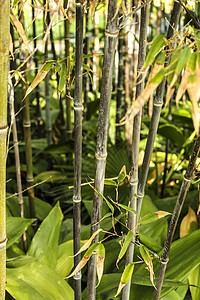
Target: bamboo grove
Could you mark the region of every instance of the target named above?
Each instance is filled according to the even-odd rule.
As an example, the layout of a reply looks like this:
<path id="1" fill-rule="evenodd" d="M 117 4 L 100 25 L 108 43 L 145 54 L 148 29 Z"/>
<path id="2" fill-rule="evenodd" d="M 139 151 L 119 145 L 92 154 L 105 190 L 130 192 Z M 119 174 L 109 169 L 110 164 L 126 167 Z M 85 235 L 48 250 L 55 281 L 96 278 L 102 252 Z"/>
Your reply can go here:
<path id="1" fill-rule="evenodd" d="M 10 2 L 0 0 L 0 152 L 0 300 L 52 299 L 86 299 L 90 300 L 101 299 L 143 300 L 150 299 L 200 299 L 200 239 L 199 155 L 200 143 L 199 127 L 200 73 L 200 1 L 151 0 L 109 1 L 14 0 Z"/>

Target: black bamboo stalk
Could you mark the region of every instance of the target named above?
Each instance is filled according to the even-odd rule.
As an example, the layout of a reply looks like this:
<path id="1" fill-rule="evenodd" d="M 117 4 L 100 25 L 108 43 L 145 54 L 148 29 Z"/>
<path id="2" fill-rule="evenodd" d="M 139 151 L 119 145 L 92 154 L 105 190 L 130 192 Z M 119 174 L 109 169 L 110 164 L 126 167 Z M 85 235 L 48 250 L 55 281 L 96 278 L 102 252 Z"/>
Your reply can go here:
<path id="1" fill-rule="evenodd" d="M 145 151 L 143 163 L 141 167 L 141 170 L 139 178 L 137 195 L 138 197 L 137 213 L 139 218 L 141 208 L 144 195 L 144 191 L 147 177 L 151 158 L 153 150 L 154 143 L 158 126 L 160 115 L 161 110 L 163 102 L 163 96 L 165 87 L 166 79 L 164 79 L 158 87 L 156 91 L 156 96 L 154 100 L 153 110 L 153 114 L 151 120 Z M 171 38 L 173 36 L 175 28 L 177 27 L 181 9 L 181 5 L 179 3 L 175 2 L 174 3 L 173 9 L 172 11 L 170 23 L 167 34 L 167 39 Z M 169 55 L 166 60 L 166 65 L 168 65 L 170 57 Z"/>
<path id="2" fill-rule="evenodd" d="M 37 85 L 35 89 L 35 93 L 37 104 L 36 108 L 37 120 L 38 134 L 38 138 L 41 138 L 42 135 L 41 130 L 41 117 L 40 104 L 39 97 L 40 99 L 39 89 L 39 85 Z M 33 34 L 33 39 L 34 49 L 37 49 L 37 45 L 36 30 L 36 24 L 35 13 L 34 0 L 32 0 L 32 16 Z M 35 66 L 35 76 L 37 75 L 38 71 L 38 55 L 37 51 L 36 51 L 33 57 L 34 62 Z"/>
<path id="3" fill-rule="evenodd" d="M 70 60 L 70 56 L 69 58 L 70 52 L 69 50 L 70 46 L 70 30 L 69 32 L 70 27 L 70 23 L 68 19 L 65 19 L 64 22 L 64 31 L 65 49 L 65 56 L 67 60 L 67 67 L 68 73 L 66 85 L 66 129 L 67 139 L 70 139 L 72 136 L 71 114 L 71 106 L 70 89 L 70 80 L 69 76 Z M 64 6 L 66 10 L 68 4 L 68 0 L 64 0 Z"/>
<path id="4" fill-rule="evenodd" d="M 122 29 L 119 34 L 118 43 L 118 74 L 117 85 L 116 104 L 116 124 L 118 124 L 121 118 L 121 106 L 122 100 L 123 82 L 123 52 L 124 34 Z M 116 126 L 115 139 L 115 145 L 116 147 L 119 145 L 121 138 L 121 128 L 120 126 Z"/>
<path id="5" fill-rule="evenodd" d="M 89 78 L 88 72 L 87 71 L 84 75 L 83 79 L 84 91 L 84 120 L 88 119 L 87 118 L 87 105 L 89 98 Z M 87 11 L 85 15 L 85 32 L 84 47 L 83 51 L 86 56 L 88 54 L 89 40 L 89 32 L 88 28 L 89 14 L 89 9 L 87 9 Z M 85 65 L 88 65 L 89 61 L 88 57 L 85 57 L 84 60 Z"/>
<path id="6" fill-rule="evenodd" d="M 10 5 L 9 1 L 1 1 L 0 8 L 0 100 L 0 141 L 1 139 L 0 146 L 0 299 L 5 299 L 6 268 L 6 240 L 7 242 L 6 233 L 6 150 L 7 128 L 7 85 L 8 81 L 9 61 L 9 45 L 10 23 Z"/>
<path id="7" fill-rule="evenodd" d="M 132 144 L 131 163 L 131 167 L 130 190 L 130 207 L 136 210 L 137 208 L 137 199 L 134 195 L 137 193 L 138 175 L 138 161 L 139 147 L 140 135 L 141 121 L 142 109 L 135 117 L 133 123 L 133 137 Z M 141 93 L 144 88 L 144 83 L 142 77 L 141 70 L 144 64 L 146 55 L 147 32 L 148 18 L 149 5 L 148 4 L 142 8 L 141 7 L 140 28 L 139 47 L 138 60 L 138 64 L 137 68 L 138 72 L 138 76 L 136 90 L 136 97 L 138 97 Z M 137 223 L 137 219 L 135 214 L 129 212 L 128 219 L 128 228 L 134 232 Z M 134 243 L 131 243 L 127 251 L 126 258 L 126 266 L 133 261 L 134 249 Z M 122 291 L 122 300 L 129 300 L 130 295 L 131 278 Z"/>
<path id="8" fill-rule="evenodd" d="M 22 190 L 21 173 L 20 163 L 20 159 L 18 143 L 18 139 L 16 121 L 15 117 L 14 104 L 14 88 L 10 79 L 9 86 L 9 101 L 11 120 L 13 136 L 14 149 L 15 157 L 16 173 L 17 185 L 18 195 L 18 199 L 20 214 L 21 218 L 24 218 L 24 206 Z M 26 253 L 27 249 L 27 244 L 26 237 L 26 233 L 24 233 L 22 237 L 23 247 L 23 248 Z"/>
<path id="9" fill-rule="evenodd" d="M 44 80 L 45 82 L 45 91 L 46 109 L 46 127 L 47 143 L 50 144 L 52 143 L 52 127 L 51 122 L 50 103 L 50 88 L 49 83 L 50 77 L 50 73 L 49 71 Z M 44 8 L 45 8 L 43 16 L 44 18 L 44 33 L 45 33 L 49 24 L 50 18 L 49 19 L 48 2 L 45 0 L 44 1 Z M 45 47 L 44 60 L 44 64 L 48 59 L 48 38 L 46 40 Z"/>
<path id="10" fill-rule="evenodd" d="M 83 59 L 83 18 L 84 14 L 83 5 L 80 0 L 76 0 L 76 39 L 75 62 L 75 89 L 74 112 L 74 132 L 75 136 L 74 145 L 75 152 L 74 171 L 74 184 L 73 207 L 73 227 L 74 249 L 74 253 L 78 252 L 80 248 L 80 238 L 81 216 L 81 177 L 82 163 L 81 159 L 82 155 L 82 81 Z M 81 273 L 80 271 L 74 275 L 74 282 L 75 300 L 81 300 Z M 81 257 L 78 255 L 74 257 L 74 266 L 76 267 L 80 261 Z"/>
<path id="11" fill-rule="evenodd" d="M 115 51 L 115 47 L 118 34 L 117 22 L 116 13 L 116 0 L 110 0 L 108 4 L 108 11 L 107 24 L 105 32 L 104 52 L 104 56 L 101 87 L 99 112 L 98 125 L 97 137 L 96 160 L 95 183 L 95 187 L 102 195 L 104 190 L 104 185 L 105 171 L 107 152 L 107 147 L 108 131 L 109 123 L 110 107 L 111 97 L 112 83 L 113 67 Z M 89 262 L 88 270 L 87 293 L 87 300 L 95 300 L 96 272 L 96 254 L 93 254 Z M 94 194 L 92 219 L 91 234 L 93 234 L 99 227 L 99 222 L 101 218 L 102 202 L 102 198 L 95 192 Z M 94 240 L 95 243 L 98 239 L 98 235 Z"/>
<path id="12" fill-rule="evenodd" d="M 35 216 L 34 193 L 34 189 L 33 186 L 34 182 L 33 175 L 32 152 L 31 139 L 31 124 L 30 120 L 29 103 L 29 97 L 27 96 L 24 101 L 23 118 L 24 138 L 25 142 L 26 162 L 26 180 L 28 189 L 29 205 L 30 215 L 33 219 Z M 19 13 L 19 19 L 23 27 L 24 27 L 25 22 L 24 21 L 24 14 L 23 5 L 24 5 L 23 1 L 20 1 L 18 5 Z M 23 63 L 27 56 L 26 53 L 22 47 L 20 50 L 20 63 Z M 23 82 L 22 83 L 22 98 L 23 100 L 27 89 L 27 85 Z M 22 68 L 21 69 L 24 73 L 25 81 L 27 82 L 26 77 L 27 79 L 27 64 L 24 64 Z"/>
<path id="13" fill-rule="evenodd" d="M 200 147 L 200 136 L 198 136 L 195 142 L 194 146 L 189 162 L 184 178 L 178 197 L 176 202 L 171 220 L 169 225 L 168 232 L 162 256 L 161 257 L 160 265 L 158 273 L 156 287 L 153 300 L 159 300 L 161 290 L 168 261 L 170 249 L 174 234 L 184 201 L 190 185 L 191 181 L 193 177 L 193 171 Z"/>

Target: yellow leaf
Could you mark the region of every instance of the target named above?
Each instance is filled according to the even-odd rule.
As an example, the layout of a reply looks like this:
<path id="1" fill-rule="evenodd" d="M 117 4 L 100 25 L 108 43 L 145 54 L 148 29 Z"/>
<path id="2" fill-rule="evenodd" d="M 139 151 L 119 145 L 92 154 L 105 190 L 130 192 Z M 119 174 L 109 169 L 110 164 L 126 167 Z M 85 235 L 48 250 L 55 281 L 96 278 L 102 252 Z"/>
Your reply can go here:
<path id="1" fill-rule="evenodd" d="M 187 65 L 184 73 L 180 84 L 177 92 L 176 99 L 176 104 L 177 106 L 181 98 L 185 92 L 187 88 L 188 80 L 189 75 L 191 74 L 191 70 L 188 67 Z"/>
<path id="2" fill-rule="evenodd" d="M 91 16 L 93 20 L 94 17 L 96 4 L 96 0 L 90 0 L 90 4 Z"/>
<path id="3" fill-rule="evenodd" d="M 98 282 L 97 286 L 98 286 L 101 280 L 103 274 L 104 264 L 105 257 L 101 256 L 98 256 L 97 259 L 97 272 Z"/>
<path id="4" fill-rule="evenodd" d="M 147 266 L 147 268 L 146 268 L 150 273 L 150 279 L 152 284 L 155 289 L 156 289 L 155 285 L 154 284 L 154 276 L 153 265 L 152 260 L 147 260 L 149 261 L 145 261 L 145 262 Z"/>
<path id="5" fill-rule="evenodd" d="M 175 90 L 175 84 L 178 78 L 178 74 L 176 73 L 175 72 L 171 82 L 168 86 L 166 96 L 166 100 L 165 107 L 168 105 L 171 98 Z"/>
<path id="6" fill-rule="evenodd" d="M 189 234 L 190 227 L 192 222 L 198 223 L 197 222 L 197 217 L 194 211 L 191 207 L 188 207 L 188 212 L 187 214 L 183 219 L 180 226 L 180 238 L 185 236 Z"/>
<path id="7" fill-rule="evenodd" d="M 27 38 L 23 27 L 21 23 L 14 15 L 14 14 L 11 13 L 10 16 L 13 22 L 16 29 L 16 30 L 22 39 L 22 40 L 27 48 L 29 52 L 30 53 L 31 53 L 30 46 L 29 48 L 29 43 Z"/>
<path id="8" fill-rule="evenodd" d="M 10 33 L 10 37 L 9 50 L 11 55 L 13 60 L 14 60 L 13 46 L 12 37 Z"/>
<path id="9" fill-rule="evenodd" d="M 124 283 L 120 281 L 117 292 L 115 296 L 116 297 L 117 297 L 123 288 L 127 283 Z"/>
<path id="10" fill-rule="evenodd" d="M 81 270 L 87 263 L 90 257 L 87 258 L 83 257 L 82 259 L 71 274 L 69 276 L 65 277 L 67 279 L 73 276 Z"/>
<path id="11" fill-rule="evenodd" d="M 89 240 L 86 241 L 86 242 L 74 256 L 76 256 L 87 249 L 91 245 L 92 241 L 97 234 L 101 231 L 103 230 L 99 228 L 96 232 L 93 233 Z"/>
<path id="12" fill-rule="evenodd" d="M 162 218 L 168 215 L 171 215 L 171 213 L 164 211 L 158 211 L 153 213 L 156 214 L 158 219 Z"/>
<path id="13" fill-rule="evenodd" d="M 68 17 L 64 8 L 62 4 L 60 2 L 59 8 L 64 16 L 68 19 Z M 54 0 L 57 5 L 58 5 L 59 1 L 60 0 Z"/>

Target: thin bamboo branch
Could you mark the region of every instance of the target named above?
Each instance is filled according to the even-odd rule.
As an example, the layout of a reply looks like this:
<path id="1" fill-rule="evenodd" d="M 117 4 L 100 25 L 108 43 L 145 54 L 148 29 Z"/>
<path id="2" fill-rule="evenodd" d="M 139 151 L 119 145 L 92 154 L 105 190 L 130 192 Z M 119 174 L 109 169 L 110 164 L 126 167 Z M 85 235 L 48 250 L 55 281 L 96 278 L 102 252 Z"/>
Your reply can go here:
<path id="1" fill-rule="evenodd" d="M 8 81 L 9 59 L 9 45 L 10 23 L 10 5 L 9 1 L 1 1 L 0 2 L 0 100 L 1 98 L 0 105 L 0 300 L 4 300 L 5 298 L 6 267 L 6 204 L 5 198 L 6 191 L 6 149 L 7 127 L 7 85 Z"/>
<path id="2" fill-rule="evenodd" d="M 139 147 L 140 135 L 141 121 L 142 109 L 135 117 L 133 123 L 133 138 L 132 143 L 131 166 L 130 190 L 130 207 L 136 210 L 137 208 L 137 199 L 134 195 L 137 193 L 138 175 L 138 161 Z M 136 97 L 138 97 L 141 93 L 144 88 L 144 82 L 142 78 L 141 70 L 144 64 L 146 55 L 147 32 L 148 18 L 149 5 L 148 4 L 141 9 L 140 26 L 139 48 L 138 59 L 138 64 L 137 68 L 138 72 L 138 77 L 136 89 Z M 130 230 L 134 231 L 136 227 L 137 221 L 136 215 L 129 212 L 128 217 L 128 225 Z M 126 258 L 126 266 L 133 261 L 134 249 L 134 245 L 135 244 L 131 243 L 127 251 Z M 122 291 L 122 300 L 128 300 L 130 296 L 131 277 L 129 281 Z"/>
<path id="3" fill-rule="evenodd" d="M 82 160 L 82 82 L 83 60 L 83 17 L 84 13 L 82 1 L 76 0 L 76 39 L 75 62 L 75 89 L 74 112 L 74 132 L 75 136 L 74 145 L 75 152 L 74 171 L 74 184 L 73 207 L 73 228 L 74 250 L 74 254 L 78 252 L 80 248 L 80 238 L 81 216 L 81 182 Z M 80 271 L 74 275 L 74 282 L 75 300 L 81 300 L 81 271 Z M 76 255 L 74 258 L 74 266 L 76 267 L 79 263 L 81 259 L 81 255 Z"/>
<path id="4" fill-rule="evenodd" d="M 189 162 L 180 191 L 175 205 L 173 213 L 168 230 L 168 232 L 165 243 L 163 253 L 161 257 L 160 265 L 158 273 L 156 287 L 153 300 L 159 300 L 161 290 L 168 261 L 170 249 L 174 234 L 184 201 L 190 185 L 191 181 L 193 178 L 193 171 L 195 164 L 200 148 L 200 136 L 198 136 L 195 142 L 194 146 Z"/>
<path id="5" fill-rule="evenodd" d="M 116 0 L 110 0 L 108 4 L 108 11 L 107 24 L 105 32 L 104 55 L 102 75 L 101 91 L 100 96 L 100 102 L 98 124 L 97 138 L 96 159 L 95 184 L 95 188 L 103 195 L 104 187 L 105 171 L 107 152 L 107 145 L 108 133 L 109 121 L 110 109 L 111 95 L 112 85 L 113 65 L 114 61 L 115 49 L 118 33 L 116 13 Z M 87 293 L 87 300 L 93 300 L 97 297 L 95 296 L 96 276 L 96 254 L 94 253 L 89 261 L 88 270 Z M 102 199 L 96 192 L 94 193 L 93 206 L 92 218 L 91 235 L 99 228 L 99 222 L 101 218 L 102 204 Z M 98 241 L 98 236 L 95 236 L 94 242 Z"/>

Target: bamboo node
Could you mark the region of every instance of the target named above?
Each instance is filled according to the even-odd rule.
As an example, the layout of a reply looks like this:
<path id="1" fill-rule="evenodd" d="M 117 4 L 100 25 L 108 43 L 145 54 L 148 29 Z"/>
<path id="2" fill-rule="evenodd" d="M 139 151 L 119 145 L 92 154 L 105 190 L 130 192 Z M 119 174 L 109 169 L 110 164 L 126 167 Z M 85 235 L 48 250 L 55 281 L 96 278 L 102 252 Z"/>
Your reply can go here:
<path id="1" fill-rule="evenodd" d="M 170 258 L 163 259 L 161 256 L 160 261 L 160 263 L 164 264 L 164 265 L 168 263 L 169 259 Z"/>
<path id="2" fill-rule="evenodd" d="M 6 124 L 5 126 L 1 126 L 0 129 L 0 131 L 7 131 L 8 127 Z"/>
<path id="3" fill-rule="evenodd" d="M 138 180 L 136 181 L 130 181 L 130 185 L 137 185 L 138 184 Z"/>
<path id="4" fill-rule="evenodd" d="M 82 106 L 74 106 L 74 110 L 82 110 Z"/>
<path id="5" fill-rule="evenodd" d="M 102 155 L 95 154 L 96 159 L 97 159 L 101 160 L 106 159 L 107 155 L 108 154 Z"/>
<path id="6" fill-rule="evenodd" d="M 110 32 L 109 32 L 105 30 L 105 35 L 108 36 L 113 37 L 117 37 L 119 32 L 120 31 Z"/>
<path id="7" fill-rule="evenodd" d="M 76 280 L 80 280 L 82 276 L 81 271 L 79 271 L 72 277 Z"/>
<path id="8" fill-rule="evenodd" d="M 31 127 L 30 122 L 25 123 L 24 121 L 23 126 L 24 127 L 30 127 L 30 125 Z"/>
<path id="9" fill-rule="evenodd" d="M 74 195 L 73 197 L 73 201 L 74 203 L 78 203 L 81 202 L 82 199 L 80 198 L 76 198 Z"/>
<path id="10" fill-rule="evenodd" d="M 3 239 L 5 240 L 0 241 L 0 250 L 5 249 L 6 248 L 7 238 Z"/>
<path id="11" fill-rule="evenodd" d="M 162 103 L 153 103 L 154 106 L 158 106 L 158 107 L 162 106 Z"/>
<path id="12" fill-rule="evenodd" d="M 189 179 L 184 176 L 184 180 L 189 182 L 193 179 Z"/>

